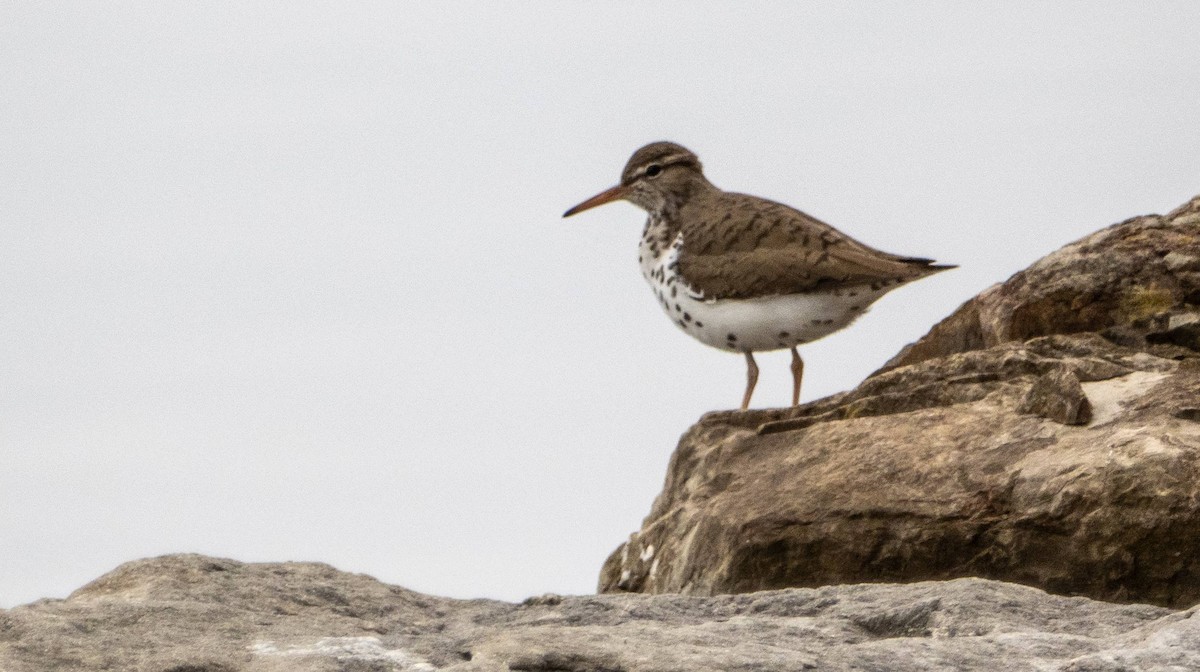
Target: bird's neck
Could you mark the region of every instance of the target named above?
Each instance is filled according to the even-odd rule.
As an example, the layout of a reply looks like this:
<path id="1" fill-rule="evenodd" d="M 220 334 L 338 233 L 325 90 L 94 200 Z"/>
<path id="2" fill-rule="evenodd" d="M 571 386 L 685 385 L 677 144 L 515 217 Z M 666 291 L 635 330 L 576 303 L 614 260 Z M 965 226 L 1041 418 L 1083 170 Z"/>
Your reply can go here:
<path id="1" fill-rule="evenodd" d="M 675 177 L 674 181 L 651 184 L 634 182 L 629 200 L 645 210 L 649 214 L 642 235 L 642 258 L 657 258 L 666 251 L 679 235 L 684 220 L 681 211 L 694 204 L 705 200 L 720 192 L 699 172 Z"/>
<path id="2" fill-rule="evenodd" d="M 652 227 L 657 222 L 670 229 L 672 239 L 679 229 L 680 211 L 693 202 L 713 197 L 721 192 L 702 175 L 696 175 L 694 179 L 675 186 L 671 189 L 662 191 L 654 201 L 645 208 L 650 216 L 647 227 Z"/>

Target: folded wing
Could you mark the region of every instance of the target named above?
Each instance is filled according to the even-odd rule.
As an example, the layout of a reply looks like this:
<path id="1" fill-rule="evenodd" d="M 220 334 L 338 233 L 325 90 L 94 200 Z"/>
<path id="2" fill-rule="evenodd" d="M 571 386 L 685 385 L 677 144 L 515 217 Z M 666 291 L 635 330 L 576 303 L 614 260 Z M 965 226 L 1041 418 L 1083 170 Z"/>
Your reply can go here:
<path id="1" fill-rule="evenodd" d="M 741 194 L 723 193 L 720 198 L 732 200 L 715 207 L 710 204 L 698 204 L 707 212 L 724 212 L 723 219 L 706 218 L 703 213 L 680 219 L 691 224 L 682 229 L 684 244 L 679 260 L 679 271 L 693 291 L 708 300 L 746 298 L 819 291 L 848 287 L 900 285 L 955 266 L 934 264 L 933 260 L 889 254 L 860 243 L 817 219 L 785 205 Z"/>

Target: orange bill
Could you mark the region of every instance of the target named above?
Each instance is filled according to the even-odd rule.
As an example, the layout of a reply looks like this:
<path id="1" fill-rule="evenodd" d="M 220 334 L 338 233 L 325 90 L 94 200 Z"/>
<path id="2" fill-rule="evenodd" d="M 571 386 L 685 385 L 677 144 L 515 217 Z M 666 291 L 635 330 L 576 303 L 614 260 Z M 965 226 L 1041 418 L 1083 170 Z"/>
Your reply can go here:
<path id="1" fill-rule="evenodd" d="M 580 212 L 617 200 L 622 199 L 628 192 L 628 188 L 624 185 L 618 185 L 598 194 L 571 208 L 564 213 L 563 217 L 569 217 Z"/>

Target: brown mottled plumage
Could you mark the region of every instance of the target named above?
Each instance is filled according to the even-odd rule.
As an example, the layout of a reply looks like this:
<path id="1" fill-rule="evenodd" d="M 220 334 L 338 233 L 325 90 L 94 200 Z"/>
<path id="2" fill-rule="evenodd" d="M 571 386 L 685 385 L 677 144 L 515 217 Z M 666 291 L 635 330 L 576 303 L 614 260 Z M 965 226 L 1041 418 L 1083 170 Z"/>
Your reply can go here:
<path id="1" fill-rule="evenodd" d="M 679 231 L 689 243 L 680 256 L 680 272 L 692 286 L 711 299 L 745 298 L 833 289 L 839 286 L 903 282 L 919 278 L 950 267 L 932 265 L 932 260 L 898 256 L 878 251 L 859 242 L 806 214 L 785 205 L 748 195 L 715 191 L 690 200 L 680 209 Z"/>
<path id="2" fill-rule="evenodd" d="M 876 250 L 789 206 L 754 196 L 722 191 L 705 179 L 699 159 L 686 148 L 671 142 L 657 142 L 638 149 L 623 169 L 620 184 L 570 209 L 564 217 L 618 199 L 630 200 L 650 213 L 640 249 L 643 271 L 667 313 L 689 334 L 712 346 L 746 354 L 749 376 L 742 407 L 746 409 L 758 374 L 751 352 L 791 347 L 794 377 L 793 404 L 797 404 L 803 366 L 795 347 L 847 326 L 875 300 L 897 286 L 955 266 L 934 264 L 930 259 L 901 256 Z"/>

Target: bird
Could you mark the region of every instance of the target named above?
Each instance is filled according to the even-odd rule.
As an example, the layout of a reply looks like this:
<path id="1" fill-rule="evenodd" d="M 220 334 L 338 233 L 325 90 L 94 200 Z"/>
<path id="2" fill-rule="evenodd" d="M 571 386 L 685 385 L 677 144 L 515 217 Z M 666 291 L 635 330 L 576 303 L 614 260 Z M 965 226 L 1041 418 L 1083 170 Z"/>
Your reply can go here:
<path id="1" fill-rule="evenodd" d="M 793 382 L 792 407 L 798 407 L 804 363 L 796 348 L 848 327 L 882 296 L 900 286 L 956 266 L 924 258 L 891 254 L 872 248 L 812 216 L 784 204 L 751 195 L 724 191 L 708 181 L 696 154 L 677 143 L 664 141 L 649 143 L 634 152 L 622 170 L 619 183 L 565 211 L 564 218 L 613 201 L 626 200 L 648 212 L 638 251 L 639 267 L 664 312 L 684 332 L 708 346 L 745 355 L 747 382 L 740 409 L 747 410 L 759 376 L 754 352 L 790 349 Z"/>

